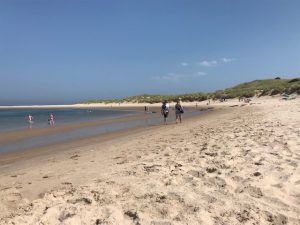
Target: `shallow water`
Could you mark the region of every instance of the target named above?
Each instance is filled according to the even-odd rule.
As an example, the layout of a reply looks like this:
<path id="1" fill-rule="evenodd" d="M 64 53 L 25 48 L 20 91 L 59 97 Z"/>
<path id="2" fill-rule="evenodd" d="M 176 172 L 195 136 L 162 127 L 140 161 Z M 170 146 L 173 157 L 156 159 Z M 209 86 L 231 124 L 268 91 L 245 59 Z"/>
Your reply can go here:
<path id="1" fill-rule="evenodd" d="M 96 120 L 114 118 L 121 117 L 137 113 L 133 111 L 115 110 L 95 109 L 75 109 L 70 108 L 66 109 L 0 109 L 0 132 L 7 131 L 11 131 L 23 129 L 27 128 L 30 126 L 33 128 L 40 128 L 48 126 L 48 117 L 52 112 L 55 117 L 55 124 L 57 125 Z M 29 124 L 27 120 L 27 115 L 30 114 L 33 116 L 33 124 Z"/>
<path id="2" fill-rule="evenodd" d="M 81 138 L 89 137 L 91 136 L 104 134 L 125 129 L 150 126 L 161 124 L 163 124 L 163 119 L 155 114 L 148 113 L 146 119 L 142 119 L 132 120 L 124 122 L 114 122 L 107 124 L 102 124 L 98 126 L 94 126 L 75 129 L 71 131 L 61 132 L 55 134 L 51 134 L 47 135 L 30 138 L 16 142 L 3 144 L 0 147 L 0 153 L 23 150 L 53 144 L 59 143 L 71 140 L 75 140 Z M 192 111 L 184 113 L 185 117 L 189 117 L 197 115 L 204 113 L 199 111 Z M 169 123 L 174 123 L 175 118 L 174 115 L 170 115 L 168 119 Z"/>

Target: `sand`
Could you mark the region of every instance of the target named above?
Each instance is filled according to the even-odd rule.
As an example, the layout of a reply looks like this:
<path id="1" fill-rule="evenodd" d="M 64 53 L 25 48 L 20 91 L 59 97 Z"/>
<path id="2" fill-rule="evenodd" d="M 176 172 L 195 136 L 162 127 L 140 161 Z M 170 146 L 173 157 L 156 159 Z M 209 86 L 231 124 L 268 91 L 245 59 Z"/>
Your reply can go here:
<path id="1" fill-rule="evenodd" d="M 82 145 L 68 146 L 55 146 L 61 150 L 53 153 L 36 155 L 0 164 L 0 224 L 147 224 L 158 225 L 183 224 L 300 224 L 300 98 L 286 101 L 271 97 L 252 100 L 252 104 L 244 104 L 235 100 L 224 103 L 213 103 L 214 111 L 204 115 L 186 120 L 181 124 L 174 124 L 157 126 L 135 132 L 128 132 L 115 138 L 99 141 L 93 140 Z"/>

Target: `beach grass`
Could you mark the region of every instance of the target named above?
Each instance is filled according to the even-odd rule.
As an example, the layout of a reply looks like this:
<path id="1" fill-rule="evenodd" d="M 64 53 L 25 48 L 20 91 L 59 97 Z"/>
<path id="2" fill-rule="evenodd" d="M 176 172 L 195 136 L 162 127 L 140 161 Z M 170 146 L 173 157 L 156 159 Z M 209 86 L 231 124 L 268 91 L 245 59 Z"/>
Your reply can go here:
<path id="1" fill-rule="evenodd" d="M 233 87 L 222 90 L 218 90 L 214 92 L 208 93 L 199 92 L 193 93 L 189 93 L 174 95 L 145 94 L 117 99 L 97 99 L 87 100 L 79 103 L 87 104 L 100 103 L 110 104 L 113 103 L 123 103 L 127 102 L 134 103 L 157 103 L 161 102 L 165 100 L 171 102 L 173 102 L 179 99 L 184 102 L 203 101 L 209 99 L 213 99 L 228 98 L 226 99 L 241 97 L 252 97 L 256 95 L 259 96 L 273 95 L 287 93 L 285 94 L 290 94 L 295 93 L 300 94 L 300 78 L 286 79 L 281 79 L 279 76 L 274 79 L 255 80 L 251 82 L 247 82 L 239 84 Z"/>

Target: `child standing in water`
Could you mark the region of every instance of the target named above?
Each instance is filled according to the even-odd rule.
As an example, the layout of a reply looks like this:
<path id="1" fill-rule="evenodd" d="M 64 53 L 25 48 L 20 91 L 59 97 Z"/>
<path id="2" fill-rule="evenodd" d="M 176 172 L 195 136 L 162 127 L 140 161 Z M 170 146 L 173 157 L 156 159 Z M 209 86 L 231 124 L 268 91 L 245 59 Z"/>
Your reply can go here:
<path id="1" fill-rule="evenodd" d="M 27 119 L 28 123 L 28 127 L 31 128 L 32 128 L 33 120 L 33 116 L 30 114 L 28 114 Z"/>
<path id="2" fill-rule="evenodd" d="M 51 113 L 48 118 L 48 123 L 50 126 L 54 126 L 55 122 L 54 115 Z"/>

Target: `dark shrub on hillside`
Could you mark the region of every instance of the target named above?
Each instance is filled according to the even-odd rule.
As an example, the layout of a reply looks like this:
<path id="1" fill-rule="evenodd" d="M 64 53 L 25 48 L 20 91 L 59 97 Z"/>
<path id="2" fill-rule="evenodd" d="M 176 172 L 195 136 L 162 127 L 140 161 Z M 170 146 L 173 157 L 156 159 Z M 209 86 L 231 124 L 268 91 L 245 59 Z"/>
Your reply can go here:
<path id="1" fill-rule="evenodd" d="M 249 98 L 254 96 L 255 94 L 255 93 L 251 91 L 252 92 L 249 91 L 247 92 L 246 93 L 245 91 L 244 96 Z"/>
<path id="2" fill-rule="evenodd" d="M 293 79 L 287 82 L 290 83 L 291 83 L 299 81 L 300 80 L 296 78 L 294 79 Z"/>
<path id="3" fill-rule="evenodd" d="M 290 94 L 295 93 L 300 94 L 300 85 L 296 85 L 298 84 L 291 86 L 287 92 Z"/>
<path id="4" fill-rule="evenodd" d="M 271 95 L 276 95 L 281 93 L 281 90 L 277 89 L 273 89 L 269 92 L 269 95 L 273 96 Z"/>
<path id="5" fill-rule="evenodd" d="M 261 90 L 260 95 L 258 96 L 263 96 L 268 95 L 268 90 Z"/>
<path id="6" fill-rule="evenodd" d="M 280 77 L 277 77 L 275 78 L 276 80 L 281 79 Z"/>
<path id="7" fill-rule="evenodd" d="M 216 93 L 212 95 L 212 99 L 215 100 L 220 99 L 222 95 L 222 93 Z"/>

